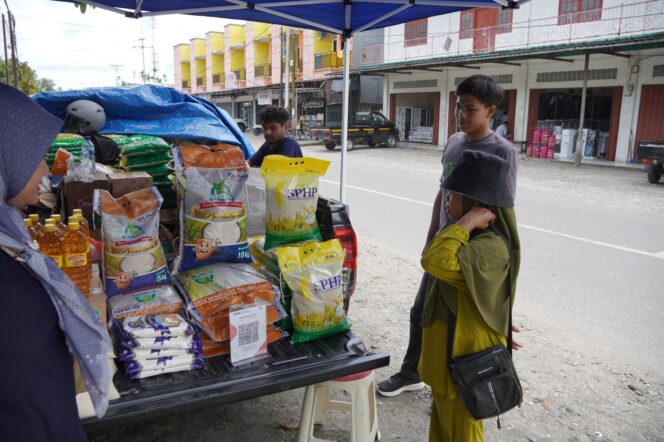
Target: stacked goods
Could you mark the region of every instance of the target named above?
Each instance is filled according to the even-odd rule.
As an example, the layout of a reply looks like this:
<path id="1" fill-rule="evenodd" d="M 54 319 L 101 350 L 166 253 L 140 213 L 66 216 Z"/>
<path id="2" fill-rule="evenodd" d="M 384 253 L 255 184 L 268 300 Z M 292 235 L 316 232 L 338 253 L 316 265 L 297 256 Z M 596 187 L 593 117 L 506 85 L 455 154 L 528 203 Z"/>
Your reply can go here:
<path id="1" fill-rule="evenodd" d="M 349 330 L 351 326 L 346 319 L 343 302 L 343 281 L 342 270 L 345 253 L 339 240 L 335 239 L 324 243 L 312 242 L 304 245 L 280 247 L 276 251 L 280 268 L 284 279 L 293 292 L 291 311 L 294 331 L 292 341 L 296 343 L 309 341 Z"/>
<path id="2" fill-rule="evenodd" d="M 243 193 L 247 177 L 247 167 L 242 150 L 238 146 L 224 145 L 211 146 L 191 145 L 180 147 L 176 152 L 176 166 L 181 200 L 180 227 L 180 254 L 175 266 L 175 271 L 181 271 L 218 262 L 252 262 L 248 248 Z"/>
<path id="3" fill-rule="evenodd" d="M 273 324 L 286 317 L 286 313 L 281 304 L 281 296 L 279 290 L 249 264 L 236 263 L 238 264 L 223 263 L 192 269 L 177 274 L 177 281 L 185 294 L 185 300 L 187 304 L 187 310 L 192 321 L 214 342 L 223 343 L 230 340 L 229 314 L 231 307 L 240 305 L 249 306 L 266 305 L 266 324 Z M 284 336 L 281 332 L 275 333 L 271 336 L 277 340 Z M 268 327 L 268 335 L 276 330 L 277 329 Z"/>
<path id="4" fill-rule="evenodd" d="M 171 285 L 164 285 L 162 286 L 149 288 L 129 293 L 120 294 L 109 298 L 108 302 L 111 315 L 114 319 L 120 319 L 129 316 L 151 315 L 173 313 L 179 313 L 184 311 L 184 305 L 180 297 Z"/>
<path id="5" fill-rule="evenodd" d="M 129 193 L 117 200 L 106 190 L 95 190 L 95 211 L 102 216 L 102 225 L 104 283 L 107 296 L 111 297 L 117 294 L 170 283 L 170 274 L 167 267 L 164 253 L 159 238 L 159 215 L 162 199 L 157 189 L 153 187 Z"/>
<path id="6" fill-rule="evenodd" d="M 109 135 L 120 149 L 119 167 L 127 171 L 145 171 L 153 177 L 153 185 L 158 189 L 164 200 L 163 208 L 171 208 L 176 206 L 176 194 L 172 183 L 171 146 L 161 138 L 147 135 Z"/>
<path id="7" fill-rule="evenodd" d="M 114 319 L 115 327 L 119 337 L 116 341 L 116 352 L 118 359 L 124 362 L 126 372 L 130 379 L 140 379 L 162 374 L 189 370 L 193 368 L 205 368 L 205 362 L 199 337 L 194 328 L 181 316 L 176 313 L 132 316 Z"/>
<path id="8" fill-rule="evenodd" d="M 319 178 L 324 175 L 330 162 L 313 158 L 290 158 L 278 155 L 272 155 L 266 157 L 261 168 L 261 172 L 265 181 L 267 210 L 265 248 L 269 249 L 282 245 L 308 240 L 322 240 L 316 217 Z"/>
<path id="9" fill-rule="evenodd" d="M 80 157 L 81 155 L 81 149 L 84 143 L 84 139 L 82 136 L 75 134 L 60 133 L 55 139 L 51 144 L 51 145 L 45 159 L 50 168 L 53 164 L 59 149 L 61 149 L 75 156 Z"/>

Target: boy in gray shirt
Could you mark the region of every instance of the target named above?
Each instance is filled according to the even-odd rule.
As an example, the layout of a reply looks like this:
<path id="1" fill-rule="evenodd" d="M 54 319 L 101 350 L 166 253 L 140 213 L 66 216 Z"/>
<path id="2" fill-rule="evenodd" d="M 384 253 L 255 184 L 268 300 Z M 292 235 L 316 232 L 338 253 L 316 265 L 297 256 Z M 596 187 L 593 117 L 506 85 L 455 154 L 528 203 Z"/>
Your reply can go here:
<path id="1" fill-rule="evenodd" d="M 503 100 L 503 90 L 492 78 L 482 75 L 474 75 L 467 78 L 458 85 L 456 91 L 457 100 L 456 113 L 459 132 L 452 135 L 447 142 L 442 155 L 443 170 L 440 183 L 450 174 L 464 150 L 471 149 L 490 153 L 506 159 L 510 164 L 508 187 L 514 198 L 516 191 L 517 156 L 516 148 L 506 139 L 494 133 L 489 127 L 489 123 L 496 111 L 496 106 Z M 418 373 L 418 366 L 420 357 L 422 333 L 420 324 L 424 301 L 424 295 L 428 281 L 428 276 L 425 272 L 410 314 L 410 330 L 409 343 L 403 363 L 399 372 L 377 385 L 378 392 L 385 396 L 395 396 L 405 391 L 415 391 L 424 387 Z M 438 231 L 447 226 L 449 222 L 445 212 L 446 191 L 440 188 L 435 200 L 425 246 L 431 241 Z"/>

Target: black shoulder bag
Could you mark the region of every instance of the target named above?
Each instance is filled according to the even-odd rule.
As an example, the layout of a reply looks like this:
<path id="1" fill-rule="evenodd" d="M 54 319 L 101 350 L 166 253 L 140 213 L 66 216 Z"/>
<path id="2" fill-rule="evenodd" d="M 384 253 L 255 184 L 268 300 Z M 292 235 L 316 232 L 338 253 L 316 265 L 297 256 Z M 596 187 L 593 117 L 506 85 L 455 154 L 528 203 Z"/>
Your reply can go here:
<path id="1" fill-rule="evenodd" d="M 511 247 L 503 235 L 494 229 L 495 233 L 504 241 L 510 256 L 509 279 L 508 291 L 510 295 L 510 306 L 507 343 L 507 348 L 499 344 L 479 352 L 461 356 L 452 359 L 452 353 L 456 321 L 456 317 L 451 313 L 448 329 L 447 357 L 450 374 L 458 393 L 470 414 L 477 419 L 484 419 L 497 417 L 497 427 L 501 428 L 499 415 L 504 413 L 521 404 L 523 395 L 521 386 L 511 357 L 512 349 L 512 300 L 511 288 L 513 281 L 512 264 L 513 260 Z"/>

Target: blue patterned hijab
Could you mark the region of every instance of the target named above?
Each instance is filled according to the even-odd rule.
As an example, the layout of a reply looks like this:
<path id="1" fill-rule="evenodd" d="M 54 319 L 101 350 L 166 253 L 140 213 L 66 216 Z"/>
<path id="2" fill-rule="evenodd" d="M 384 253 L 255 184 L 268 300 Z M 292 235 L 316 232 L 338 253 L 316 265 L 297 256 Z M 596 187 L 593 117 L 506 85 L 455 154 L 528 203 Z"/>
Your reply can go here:
<path id="1" fill-rule="evenodd" d="M 104 416 L 108 406 L 108 393 L 111 381 L 111 372 L 108 362 L 111 345 L 104 327 L 85 298 L 53 260 L 36 250 L 19 211 L 6 202 L 20 193 L 35 172 L 62 125 L 62 121 L 48 113 L 23 93 L 7 85 L 0 84 L 0 246 L 14 250 L 46 290 L 58 315 L 60 327 L 63 331 L 69 348 L 78 361 L 97 416 Z"/>

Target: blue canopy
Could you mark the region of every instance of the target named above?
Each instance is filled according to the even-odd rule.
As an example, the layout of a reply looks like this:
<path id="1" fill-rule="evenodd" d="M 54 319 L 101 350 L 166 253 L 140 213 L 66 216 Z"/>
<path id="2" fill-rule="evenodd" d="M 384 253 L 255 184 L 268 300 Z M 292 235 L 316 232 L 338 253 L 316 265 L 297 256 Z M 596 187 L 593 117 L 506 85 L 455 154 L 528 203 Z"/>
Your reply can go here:
<path id="1" fill-rule="evenodd" d="M 516 7 L 517 1 L 510 0 L 334 0 L 254 0 L 250 1 L 234 0 L 93 0 L 75 0 L 79 3 L 84 3 L 123 14 L 129 17 L 143 17 L 170 14 L 187 14 L 271 23 L 320 30 L 349 36 L 360 31 L 385 27 L 427 17 L 446 14 L 469 8 L 480 7 Z M 74 2 L 74 0 L 58 0 L 56 1 Z"/>
<path id="2" fill-rule="evenodd" d="M 153 85 L 139 85 L 141 86 L 92 88 L 59 92 L 40 93 L 33 96 L 34 100 L 52 114 L 64 119 L 65 109 L 67 105 L 76 100 L 83 99 L 91 100 L 101 105 L 104 109 L 107 119 L 106 124 L 100 133 L 127 134 L 141 134 L 192 140 L 211 140 L 239 145 L 243 148 L 247 159 L 254 153 L 254 149 L 246 139 L 232 117 L 225 111 L 205 100 L 168 87 Z"/>
<path id="3" fill-rule="evenodd" d="M 343 35 L 344 40 L 361 31 L 385 27 L 423 18 L 445 14 L 476 7 L 500 7 L 515 8 L 529 0 L 249 0 L 98 0 L 55 0 L 58 1 L 83 3 L 114 12 L 133 18 L 174 14 L 186 14 L 271 23 L 319 30 Z M 344 89 L 342 109 L 342 118 L 340 200 L 345 203 L 346 161 L 348 126 L 350 45 L 344 44 Z"/>

